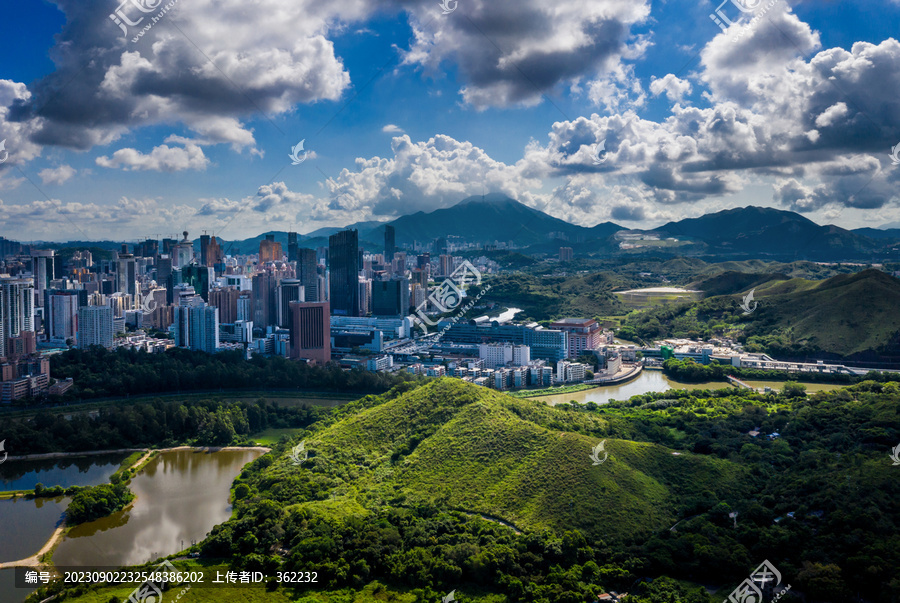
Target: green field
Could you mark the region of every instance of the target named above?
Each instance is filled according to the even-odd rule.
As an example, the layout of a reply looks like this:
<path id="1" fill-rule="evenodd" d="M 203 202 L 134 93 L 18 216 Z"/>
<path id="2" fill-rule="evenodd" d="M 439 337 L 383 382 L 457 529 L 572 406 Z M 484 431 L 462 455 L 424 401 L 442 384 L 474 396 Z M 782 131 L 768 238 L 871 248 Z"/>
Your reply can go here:
<path id="1" fill-rule="evenodd" d="M 266 430 L 250 436 L 250 437 L 257 445 L 270 446 L 277 444 L 282 437 L 292 437 L 301 431 L 303 429 L 295 428 L 271 428 Z"/>

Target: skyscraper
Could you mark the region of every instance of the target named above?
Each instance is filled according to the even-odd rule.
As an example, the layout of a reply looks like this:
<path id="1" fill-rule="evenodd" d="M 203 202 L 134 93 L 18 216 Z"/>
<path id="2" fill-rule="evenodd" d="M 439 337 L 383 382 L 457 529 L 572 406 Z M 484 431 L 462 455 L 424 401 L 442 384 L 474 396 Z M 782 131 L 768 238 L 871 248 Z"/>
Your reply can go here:
<path id="1" fill-rule="evenodd" d="M 174 245 L 172 251 L 172 268 L 181 268 L 187 265 L 192 261 L 194 256 L 193 247 L 193 242 L 188 239 L 188 231 L 183 231 L 183 240 Z"/>
<path id="2" fill-rule="evenodd" d="M 142 245 L 143 257 L 154 257 L 159 255 L 159 241 L 152 239 L 146 239 Z"/>
<path id="3" fill-rule="evenodd" d="M 261 265 L 270 261 L 281 261 L 283 258 L 281 243 L 274 241 L 274 235 L 270 234 L 265 235 L 265 239 L 260 242 L 259 251 L 259 264 Z"/>
<path id="4" fill-rule="evenodd" d="M 209 293 L 209 304 L 219 309 L 219 314 L 220 322 L 231 324 L 239 320 L 238 315 L 238 301 L 243 293 L 234 287 L 212 289 Z M 248 321 L 252 319 L 247 318 Z"/>
<path id="5" fill-rule="evenodd" d="M 77 344 L 79 348 L 86 349 L 95 345 L 104 347 L 108 349 L 112 347 L 114 338 L 113 321 L 113 309 L 107 306 L 85 306 L 78 309 L 78 321 Z"/>
<path id="6" fill-rule="evenodd" d="M 45 333 L 50 341 L 64 342 L 69 339 L 75 340 L 77 336 L 78 325 L 79 291 L 55 291 L 48 296 L 48 301 L 45 305 Z"/>
<path id="7" fill-rule="evenodd" d="M 290 308 L 293 315 L 290 333 L 290 358 L 295 359 L 305 359 L 314 363 L 324 364 L 331 361 L 330 315 L 328 302 L 315 303 L 291 302 Z"/>
<path id="8" fill-rule="evenodd" d="M 215 236 L 213 234 L 210 238 L 207 248 L 207 266 L 214 268 L 215 274 L 220 275 L 225 272 L 225 254 Z"/>
<path id="9" fill-rule="evenodd" d="M 200 262 L 201 266 L 211 266 L 208 255 L 208 250 L 210 242 L 210 236 L 204 233 L 204 234 L 200 236 Z"/>
<path id="10" fill-rule="evenodd" d="M 299 261 L 298 254 L 298 234 L 295 232 L 288 232 L 288 261 L 291 262 Z"/>
<path id="11" fill-rule="evenodd" d="M 318 286 L 318 266 L 315 250 L 306 248 L 300 248 L 296 250 L 296 275 L 304 289 L 305 297 L 305 301 L 320 301 Z"/>
<path id="12" fill-rule="evenodd" d="M 252 281 L 252 293 L 254 314 L 252 320 L 255 326 L 265 328 L 276 323 L 275 293 L 276 281 L 274 274 L 267 272 L 261 272 L 254 275 Z"/>
<path id="13" fill-rule="evenodd" d="M 218 308 L 205 304 L 200 305 L 178 306 L 174 307 L 174 339 L 177 346 L 210 353 L 215 353 L 219 346 L 219 317 Z"/>
<path id="14" fill-rule="evenodd" d="M 123 293 L 135 296 L 137 291 L 136 284 L 137 276 L 136 263 L 134 255 L 127 252 L 127 245 L 122 244 L 122 253 L 119 254 L 117 262 L 117 291 Z"/>
<path id="15" fill-rule="evenodd" d="M 210 267 L 202 266 L 191 264 L 181 268 L 181 282 L 193 286 L 196 293 L 202 297 L 204 301 L 209 302 L 209 293 L 211 286 L 215 280 L 214 270 Z"/>
<path id="16" fill-rule="evenodd" d="M 0 356 L 9 356 L 9 339 L 22 336 L 26 332 L 34 333 L 34 313 L 35 287 L 32 279 L 10 278 L 0 278 Z"/>
<path id="17" fill-rule="evenodd" d="M 384 257 L 386 263 L 391 262 L 394 256 L 396 250 L 395 239 L 395 227 L 390 225 L 386 225 L 384 233 Z"/>
<path id="18" fill-rule="evenodd" d="M 376 281 L 372 283 L 372 315 L 377 316 L 404 316 L 408 314 L 410 302 L 409 281 L 405 278 L 400 278 L 387 281 Z"/>
<path id="19" fill-rule="evenodd" d="M 447 254 L 443 254 L 439 256 L 439 271 L 441 276 L 448 276 L 452 274 L 454 269 L 454 264 L 453 257 Z"/>
<path id="20" fill-rule="evenodd" d="M 277 316 L 277 323 L 279 327 L 285 328 L 289 328 L 291 323 L 291 313 L 290 302 L 305 302 L 304 290 L 299 279 L 283 279 L 278 286 L 276 290 Z"/>
<path id="21" fill-rule="evenodd" d="M 50 282 L 55 278 L 54 250 L 34 250 L 32 253 L 32 270 L 34 286 L 34 291 L 38 296 L 38 303 L 43 304 L 43 291 L 50 286 Z"/>
<path id="22" fill-rule="evenodd" d="M 352 316 L 359 316 L 359 285 L 358 278 L 360 267 L 359 258 L 358 235 L 357 230 L 345 230 L 329 236 L 329 251 L 330 273 L 329 298 L 331 310 L 335 315 Z"/>

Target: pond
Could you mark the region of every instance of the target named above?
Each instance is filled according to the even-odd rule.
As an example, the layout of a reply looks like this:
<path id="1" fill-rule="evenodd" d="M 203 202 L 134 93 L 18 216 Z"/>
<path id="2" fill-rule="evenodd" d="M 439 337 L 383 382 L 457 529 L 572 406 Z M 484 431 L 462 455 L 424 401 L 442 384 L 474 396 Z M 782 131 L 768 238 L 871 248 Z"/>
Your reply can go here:
<path id="1" fill-rule="evenodd" d="M 246 464 L 262 455 L 263 451 L 252 449 L 242 450 L 236 449 L 205 452 L 183 449 L 161 453 L 147 465 L 143 471 L 133 479 L 130 486 L 138 498 L 129 507 L 108 517 L 80 525 L 70 530 L 54 554 L 54 564 L 58 566 L 118 566 L 139 564 L 177 552 L 191 545 L 192 541 L 200 542 L 214 526 L 227 520 L 231 514 L 231 505 L 228 500 L 232 482 Z"/>
<path id="2" fill-rule="evenodd" d="M 61 458 L 34 460 L 9 460 L 0 465 L 0 491 L 17 490 L 32 490 L 38 482 L 48 487 L 58 485 L 66 487 L 95 485 L 107 482 L 110 475 L 118 469 L 122 461 L 127 457 L 127 453 L 110 454 L 85 456 L 69 456 Z"/>

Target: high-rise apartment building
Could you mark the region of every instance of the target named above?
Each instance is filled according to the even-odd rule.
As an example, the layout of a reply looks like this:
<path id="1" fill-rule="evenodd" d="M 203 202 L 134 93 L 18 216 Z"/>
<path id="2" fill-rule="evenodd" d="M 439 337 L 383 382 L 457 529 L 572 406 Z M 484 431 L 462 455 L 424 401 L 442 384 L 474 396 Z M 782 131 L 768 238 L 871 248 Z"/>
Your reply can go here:
<path id="1" fill-rule="evenodd" d="M 44 309 L 45 313 L 45 331 L 49 340 L 57 342 L 64 342 L 69 339 L 76 340 L 78 328 L 78 310 L 80 306 L 79 291 L 54 291 L 47 296 L 47 302 Z"/>
<path id="2" fill-rule="evenodd" d="M 34 287 L 34 292 L 38 297 L 38 303 L 42 305 L 44 296 L 43 293 L 45 289 L 50 287 L 50 283 L 55 277 L 54 250 L 34 250 L 32 253 L 32 271 Z"/>
<path id="3" fill-rule="evenodd" d="M 174 339 L 177 346 L 210 353 L 215 353 L 219 346 L 219 315 L 218 308 L 204 304 L 197 305 L 179 306 L 174 308 Z"/>
<path id="4" fill-rule="evenodd" d="M 291 302 L 290 307 L 293 316 L 290 331 L 290 357 L 294 359 L 303 359 L 318 364 L 325 364 L 331 360 L 331 342 L 329 302 Z"/>
<path id="5" fill-rule="evenodd" d="M 267 262 L 282 261 L 283 255 L 281 243 L 274 241 L 274 235 L 266 234 L 264 240 L 260 241 L 259 252 L 259 264 L 261 265 Z"/>
<path id="6" fill-rule="evenodd" d="M 209 292 L 209 304 L 219 309 L 219 318 L 221 323 L 233 324 L 238 320 L 238 303 L 241 296 L 242 292 L 232 287 L 227 288 L 218 288 L 214 289 Z"/>
<path id="7" fill-rule="evenodd" d="M 442 254 L 439 258 L 439 270 L 440 276 L 449 276 L 453 273 L 454 267 L 454 261 L 452 256 L 447 254 Z"/>
<path id="8" fill-rule="evenodd" d="M 573 260 L 574 252 L 572 247 L 559 247 L 559 261 L 569 261 Z"/>
<path id="9" fill-rule="evenodd" d="M 100 346 L 112 349 L 114 336 L 113 317 L 113 309 L 107 306 L 83 306 L 78 309 L 78 321 L 77 344 L 79 348 L 86 349 L 92 346 Z"/>
<path id="10" fill-rule="evenodd" d="M 331 310 L 335 315 L 352 316 L 359 316 L 359 275 L 360 265 L 359 258 L 358 235 L 357 230 L 349 230 L 339 232 L 329 237 L 329 254 L 330 274 L 329 301 Z"/>
<path id="11" fill-rule="evenodd" d="M 35 329 L 34 317 L 35 289 L 34 281 L 29 278 L 0 278 L 0 356 L 11 356 L 9 339 L 23 336 L 26 333 L 34 333 Z"/>

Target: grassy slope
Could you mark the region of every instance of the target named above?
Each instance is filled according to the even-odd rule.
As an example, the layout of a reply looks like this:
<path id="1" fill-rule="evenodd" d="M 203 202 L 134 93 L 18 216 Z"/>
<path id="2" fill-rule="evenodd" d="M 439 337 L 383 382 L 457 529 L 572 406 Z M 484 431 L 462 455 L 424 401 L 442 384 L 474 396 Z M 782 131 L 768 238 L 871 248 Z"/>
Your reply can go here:
<path id="1" fill-rule="evenodd" d="M 759 314 L 752 315 L 754 330 L 765 330 L 773 327 L 792 328 L 796 339 L 808 341 L 819 349 L 845 355 L 884 348 L 900 329 L 900 314 L 896 310 L 900 302 L 900 280 L 878 270 L 867 270 L 857 274 L 837 276 L 823 281 L 814 282 L 798 279 L 768 283 L 755 291 L 760 302 Z"/>
<path id="2" fill-rule="evenodd" d="M 311 461 L 311 469 L 333 475 L 346 472 L 346 465 L 353 465 L 353 488 L 387 499 L 402 493 L 407 504 L 440 498 L 457 509 L 499 517 L 523 529 L 577 529 L 615 539 L 644 534 L 672 525 L 680 498 L 696 491 L 710 490 L 725 494 L 738 486 L 743 471 L 728 462 L 686 454 L 677 457 L 661 446 L 609 439 L 605 445 L 610 457 L 603 465 L 593 466 L 588 454 L 601 437 L 560 430 L 560 426 L 572 422 L 571 429 L 603 433 L 606 424 L 597 417 L 557 410 L 537 401 L 516 399 L 457 380 L 442 379 L 332 425 L 306 444 L 317 455 Z M 391 452 L 404 445 L 416 433 L 423 437 L 413 451 L 392 464 Z"/>

